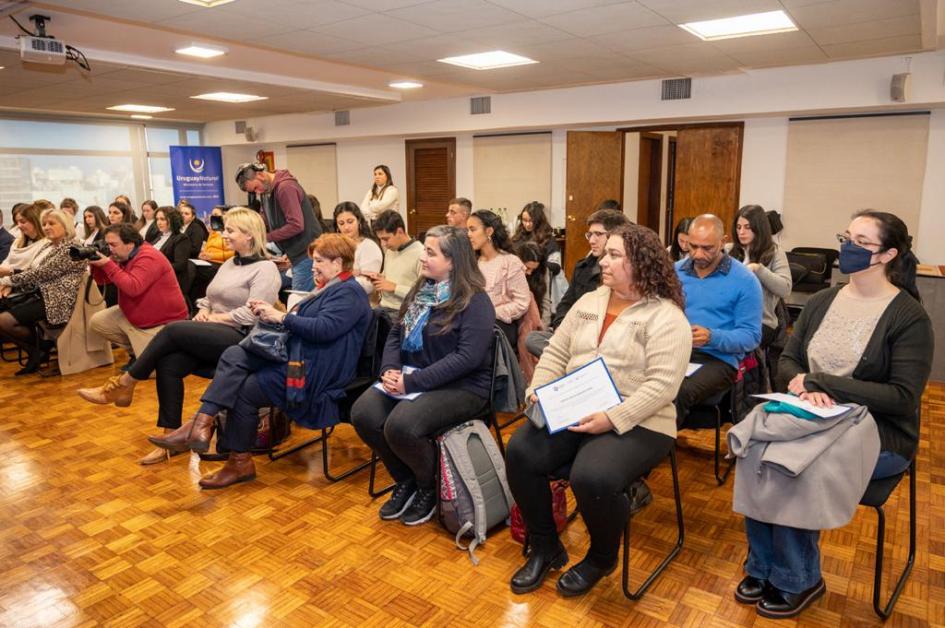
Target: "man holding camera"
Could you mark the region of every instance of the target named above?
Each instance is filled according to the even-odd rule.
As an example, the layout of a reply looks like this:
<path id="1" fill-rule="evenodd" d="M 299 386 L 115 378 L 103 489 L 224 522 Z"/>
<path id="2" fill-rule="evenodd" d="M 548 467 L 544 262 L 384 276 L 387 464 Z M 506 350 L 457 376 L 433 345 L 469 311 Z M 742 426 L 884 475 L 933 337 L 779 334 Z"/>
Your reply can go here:
<path id="1" fill-rule="evenodd" d="M 129 222 L 106 227 L 104 239 L 110 258 L 97 251 L 89 260 L 91 273 L 97 284 L 112 283 L 118 288 L 118 304 L 96 313 L 90 320 L 90 327 L 104 338 L 127 349 L 132 358 L 142 352 L 150 341 L 168 322 L 188 319 L 188 309 L 173 269 L 165 256 L 149 243 L 144 242 L 138 230 Z"/>
<path id="2" fill-rule="evenodd" d="M 321 234 L 321 226 L 315 215 L 313 206 L 296 178 L 286 170 L 267 171 L 264 165 L 257 163 L 245 163 L 238 166 L 235 180 L 240 189 L 249 194 L 254 194 L 260 199 L 262 214 L 267 227 L 267 240 L 278 246 L 288 258 L 292 269 L 292 289 L 308 292 L 314 290 L 314 278 L 311 260 L 308 255 L 308 245 Z"/>

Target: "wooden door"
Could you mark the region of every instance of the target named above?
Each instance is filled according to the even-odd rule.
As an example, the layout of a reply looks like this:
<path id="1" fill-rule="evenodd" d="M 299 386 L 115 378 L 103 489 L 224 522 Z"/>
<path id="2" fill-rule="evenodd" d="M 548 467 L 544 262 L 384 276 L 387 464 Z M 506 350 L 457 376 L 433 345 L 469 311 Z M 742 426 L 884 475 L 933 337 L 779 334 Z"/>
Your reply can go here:
<path id="1" fill-rule="evenodd" d="M 566 275 L 570 280 L 574 264 L 588 253 L 589 247 L 584 235 L 586 228 L 585 220 L 604 199 L 623 199 L 623 156 L 624 134 L 620 132 L 580 132 L 568 131 L 567 136 L 566 189 L 566 225 L 565 266 Z"/>
<path id="2" fill-rule="evenodd" d="M 680 129 L 677 136 L 675 168 L 675 192 L 673 218 L 675 222 L 684 217 L 691 217 L 706 213 L 716 214 L 723 222 L 727 230 L 738 207 L 742 145 L 743 123 L 730 124 Z"/>
<path id="3" fill-rule="evenodd" d="M 425 232 L 434 226 L 444 224 L 449 201 L 455 197 L 455 138 L 436 138 L 438 139 L 406 140 L 407 196 L 407 220 L 408 232 L 415 237 Z"/>
<path id="4" fill-rule="evenodd" d="M 637 216 L 636 220 L 637 224 L 648 227 L 658 233 L 660 229 L 660 210 L 662 175 L 662 156 L 663 140 L 662 135 L 654 133 L 640 133 Z"/>

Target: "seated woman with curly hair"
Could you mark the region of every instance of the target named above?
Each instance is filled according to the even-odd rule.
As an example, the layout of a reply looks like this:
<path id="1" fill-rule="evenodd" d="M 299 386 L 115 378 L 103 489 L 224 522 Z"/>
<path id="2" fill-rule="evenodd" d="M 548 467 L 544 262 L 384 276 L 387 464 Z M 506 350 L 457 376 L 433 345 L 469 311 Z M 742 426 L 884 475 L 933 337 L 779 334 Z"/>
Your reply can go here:
<path id="1" fill-rule="evenodd" d="M 554 520 L 549 475 L 566 465 L 571 465 L 570 482 L 592 541 L 587 555 L 558 579 L 557 589 L 564 597 L 584 594 L 616 567 L 620 537 L 628 519 L 630 504 L 623 490 L 662 460 L 673 446 L 676 434 L 674 400 L 685 373 L 691 349 L 691 331 L 683 310 L 682 288 L 667 253 L 652 229 L 630 224 L 611 231 L 600 263 L 603 286 L 581 297 L 569 311 L 542 354 L 528 392 L 531 403 L 537 402 L 533 390 L 577 369 L 600 356 L 604 359 L 623 401 L 615 407 L 580 418 L 579 423 L 555 434 L 526 422 L 512 437 L 507 448 L 508 482 L 527 527 L 532 550 L 526 562 L 511 578 L 511 590 L 521 594 L 538 589 L 549 572 L 568 563 L 568 554 L 559 539 Z"/>

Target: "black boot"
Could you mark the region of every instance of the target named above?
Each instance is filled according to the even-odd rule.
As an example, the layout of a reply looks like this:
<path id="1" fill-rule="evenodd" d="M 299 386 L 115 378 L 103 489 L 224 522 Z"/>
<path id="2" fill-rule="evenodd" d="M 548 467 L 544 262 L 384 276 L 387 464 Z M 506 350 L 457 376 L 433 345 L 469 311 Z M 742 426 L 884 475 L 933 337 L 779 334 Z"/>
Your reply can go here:
<path id="1" fill-rule="evenodd" d="M 513 593 L 522 594 L 533 591 L 541 587 L 550 570 L 563 568 L 568 563 L 568 554 L 559 540 L 556 549 L 549 551 L 541 551 L 533 547 L 525 564 L 515 572 L 511 579 L 510 584 Z"/>

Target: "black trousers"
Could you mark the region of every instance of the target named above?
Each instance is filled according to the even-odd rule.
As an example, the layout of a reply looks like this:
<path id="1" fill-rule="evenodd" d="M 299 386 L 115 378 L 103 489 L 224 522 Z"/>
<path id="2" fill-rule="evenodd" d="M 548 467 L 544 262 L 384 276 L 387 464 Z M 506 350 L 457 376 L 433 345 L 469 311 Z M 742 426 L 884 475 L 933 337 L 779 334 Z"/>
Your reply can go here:
<path id="1" fill-rule="evenodd" d="M 701 368 L 691 375 L 684 378 L 675 401 L 677 413 L 677 427 L 683 427 L 690 410 L 694 407 L 715 395 L 728 389 L 734 381 L 737 370 L 728 364 L 714 357 L 693 349 L 689 362 L 702 364 Z"/>
<path id="2" fill-rule="evenodd" d="M 670 436 L 640 427 L 620 435 L 612 431 L 595 435 L 564 431 L 552 434 L 527 422 L 513 434 L 507 448 L 507 472 L 510 489 L 520 509 L 529 534 L 529 539 L 536 551 L 551 553 L 557 545 L 558 537 L 552 511 L 552 495 L 548 479 L 552 474 L 570 464 L 570 483 L 591 539 L 588 557 L 597 566 L 609 567 L 616 561 L 619 550 L 619 542 L 629 516 L 629 501 L 624 492 L 626 487 L 660 463 L 668 454 L 675 440 Z"/>
<path id="3" fill-rule="evenodd" d="M 214 416 L 224 409 L 228 409 L 226 428 L 221 441 L 224 447 L 236 453 L 248 452 L 254 444 L 257 432 L 259 408 L 272 405 L 271 400 L 259 383 L 256 372 L 274 364 L 272 362 L 247 353 L 241 346 L 235 345 L 226 349 L 220 357 L 213 379 L 201 398 L 202 404 L 199 411 Z"/>
<path id="4" fill-rule="evenodd" d="M 445 389 L 426 392 L 412 401 L 394 399 L 371 387 L 363 393 L 355 403 L 351 412 L 352 422 L 359 436 L 382 460 L 394 480 L 399 483 L 414 478 L 420 488 L 434 489 L 437 456 L 432 438 L 435 433 L 480 415 L 487 409 L 487 400 L 470 392 L 456 389 Z"/>
<path id="5" fill-rule="evenodd" d="M 181 427 L 184 393 L 184 378 L 200 369 L 211 369 L 215 367 L 222 353 L 229 347 L 238 343 L 245 335 L 240 331 L 225 324 L 188 321 L 176 321 L 166 325 L 151 341 L 129 370 L 129 374 L 136 380 L 146 380 L 156 371 L 156 386 L 159 403 L 157 427 L 172 428 Z"/>

